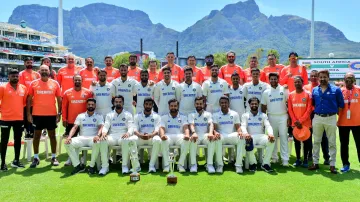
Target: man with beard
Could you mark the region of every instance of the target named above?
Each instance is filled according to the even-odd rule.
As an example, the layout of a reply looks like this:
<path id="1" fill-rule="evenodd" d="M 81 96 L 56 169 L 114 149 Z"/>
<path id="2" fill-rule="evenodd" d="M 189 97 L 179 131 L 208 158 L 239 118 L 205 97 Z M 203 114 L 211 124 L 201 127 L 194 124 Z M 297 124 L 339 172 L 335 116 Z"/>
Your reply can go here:
<path id="1" fill-rule="evenodd" d="M 230 109 L 233 110 L 238 113 L 238 114 L 240 118 L 245 111 L 245 107 L 243 90 L 243 86 L 239 85 L 240 79 L 240 77 L 238 73 L 233 73 L 231 77 L 233 86 L 230 86 L 229 91 Z"/>
<path id="2" fill-rule="evenodd" d="M 270 87 L 268 84 L 261 81 L 260 80 L 260 75 L 261 71 L 259 69 L 255 68 L 251 70 L 252 80 L 251 82 L 245 83 L 243 88 L 244 98 L 247 100 L 255 96 L 256 97 L 260 100 L 261 100 L 263 92 Z M 246 104 L 246 111 L 250 111 L 250 107 L 248 101 Z"/>
<path id="3" fill-rule="evenodd" d="M 182 68 L 178 65 L 174 63 L 176 58 L 174 53 L 172 52 L 168 52 L 166 56 L 166 61 L 167 59 L 168 64 L 161 68 L 161 70 L 165 68 L 169 68 L 171 72 L 171 79 L 179 83 L 183 82 L 184 80 L 184 73 Z M 162 71 L 160 71 L 159 76 L 159 80 L 162 80 L 164 77 L 164 72 Z"/>
<path id="4" fill-rule="evenodd" d="M 104 60 L 105 65 L 106 65 L 104 69 L 105 70 L 107 74 L 106 73 L 107 77 L 107 82 L 111 82 L 115 79 L 119 77 L 120 77 L 120 73 L 118 69 L 117 69 L 112 66 L 113 64 L 113 58 L 110 56 L 106 56 Z"/>
<path id="5" fill-rule="evenodd" d="M 34 71 L 33 70 L 33 59 L 29 57 L 26 57 L 24 60 L 24 65 L 26 69 L 20 72 L 19 75 L 19 84 L 26 86 L 27 90 L 29 87 L 31 82 L 35 80 L 40 78 L 40 74 L 38 72 Z M 34 132 L 34 127 L 27 121 L 26 108 L 25 106 L 24 108 L 24 113 L 23 111 L 24 117 L 24 122 L 25 134 L 25 138 L 28 139 L 33 138 Z M 31 113 L 32 111 L 32 106 L 30 109 Z"/>
<path id="6" fill-rule="evenodd" d="M 272 128 L 268 120 L 267 116 L 258 109 L 260 104 L 260 100 L 256 97 L 251 97 L 248 101 L 250 108 L 250 112 L 246 112 L 241 119 L 241 129 L 243 133 L 243 137 L 245 137 L 246 141 L 251 141 L 252 138 L 253 145 L 257 145 L 266 146 L 265 150 L 266 150 L 264 157 L 259 157 L 264 159 L 261 167 L 265 172 L 271 172 L 274 170 L 270 166 L 270 161 L 274 147 L 274 143 L 275 139 Z M 250 162 L 249 170 L 255 173 L 257 163 L 254 152 L 254 150 L 250 151 L 247 151 L 249 156 L 249 164 Z M 266 136 L 265 130 L 268 132 Z"/>
<path id="7" fill-rule="evenodd" d="M 123 105 L 124 101 L 124 97 L 120 95 L 116 95 L 113 99 L 114 110 L 106 115 L 105 123 L 102 130 L 102 134 L 101 139 L 106 139 L 109 146 L 121 145 L 122 159 L 122 173 L 124 174 L 129 173 L 129 169 L 127 165 L 129 157 L 129 151 L 136 151 L 137 156 L 137 140 L 138 140 L 137 136 L 133 135 L 134 127 L 134 123 L 132 114 L 124 110 Z M 136 163 L 136 171 L 141 171 L 139 160 Z"/>
<path id="8" fill-rule="evenodd" d="M 131 54 L 129 57 L 129 62 L 128 77 L 137 81 L 140 82 L 140 74 L 141 70 L 140 68 L 136 66 L 137 62 L 137 56 L 135 54 Z"/>
<path id="9" fill-rule="evenodd" d="M 231 51 L 229 52 L 228 52 L 226 56 L 227 56 L 228 64 L 221 67 L 219 71 L 219 77 L 223 79 L 230 85 L 232 85 L 231 76 L 234 73 L 238 73 L 240 77 L 240 85 L 243 85 L 245 81 L 245 76 L 243 71 L 241 67 L 235 64 L 236 56 L 235 52 Z"/>
<path id="10" fill-rule="evenodd" d="M 112 85 L 114 86 L 115 90 L 115 95 L 121 95 L 125 98 L 125 102 L 123 103 L 124 107 L 124 110 L 130 112 L 128 113 L 134 114 L 133 105 L 132 106 L 133 100 L 133 95 L 136 90 L 136 87 L 137 81 L 129 77 L 128 76 L 128 68 L 126 64 L 121 64 L 119 69 L 120 71 L 121 77 L 116 79 L 112 81 Z"/>
<path id="11" fill-rule="evenodd" d="M 204 81 L 204 76 L 200 68 L 196 67 L 196 57 L 193 55 L 189 56 L 188 57 L 188 61 L 187 59 L 188 66 L 192 68 L 193 75 L 192 78 L 193 81 L 201 85 Z"/>
<path id="12" fill-rule="evenodd" d="M 178 98 L 179 103 L 180 101 L 180 113 L 184 114 L 186 116 L 190 114 L 191 113 L 195 112 L 195 107 L 193 103 L 195 98 L 199 96 L 202 96 L 202 90 L 200 85 L 191 79 L 193 79 L 193 68 L 189 67 L 185 67 L 184 69 L 185 77 L 185 81 L 179 85 Z"/>
<path id="13" fill-rule="evenodd" d="M 269 79 L 271 87 L 268 89 L 266 89 L 262 95 L 261 102 L 261 109 L 262 113 L 267 113 L 270 123 L 273 129 L 273 134 L 275 137 L 275 148 L 272 157 L 274 159 L 278 159 L 278 155 L 277 142 L 280 138 L 280 148 L 282 163 L 283 166 L 288 166 L 289 157 L 288 144 L 288 108 L 287 110 L 288 91 L 284 87 L 278 84 L 279 78 L 278 73 L 269 73 Z"/>
<path id="14" fill-rule="evenodd" d="M 1 159 L 1 164 L 0 171 L 7 171 L 6 160 L 5 162 L 7 148 L 10 134 L 11 127 L 13 130 L 15 157 L 11 164 L 11 167 L 18 168 L 24 168 L 24 166 L 19 160 L 20 153 L 21 147 L 21 140 L 23 128 L 23 121 L 24 113 L 23 109 L 25 105 L 26 101 L 27 93 L 27 89 L 25 85 L 19 84 L 19 73 L 17 69 L 11 69 L 8 74 L 9 82 L 5 84 L 0 86 L 0 100 L 1 104 L 0 108 L 1 112 L 1 143 L 0 147 Z"/>
<path id="15" fill-rule="evenodd" d="M 149 76 L 149 80 L 153 81 L 155 84 L 159 82 L 160 81 L 159 76 L 159 72 L 157 70 L 158 65 L 156 60 L 151 60 L 150 59 L 148 68 Z"/>
<path id="16" fill-rule="evenodd" d="M 34 169 L 40 162 L 38 154 L 39 152 L 39 144 L 42 130 L 47 129 L 50 140 L 51 145 L 52 157 L 51 159 L 52 165 L 56 166 L 60 164 L 59 163 L 56 158 L 56 141 L 55 130 L 60 119 L 62 109 L 62 105 L 61 92 L 59 84 L 55 80 L 49 79 L 49 67 L 45 65 L 40 66 L 41 78 L 32 82 L 29 87 L 27 101 L 27 115 L 28 121 L 34 125 L 35 129 L 35 134 L 33 139 L 34 157 L 32 164 L 29 166 Z M 33 111 L 29 110 L 33 104 Z"/>
<path id="17" fill-rule="evenodd" d="M 204 81 L 210 79 L 211 77 L 211 68 L 214 63 L 214 56 L 212 54 L 208 54 L 210 55 L 205 56 L 205 62 L 206 66 L 203 67 L 202 70 L 204 77 Z"/>
<path id="18" fill-rule="evenodd" d="M 258 69 L 258 58 L 256 56 L 252 56 L 250 59 L 249 64 L 249 68 L 245 69 L 244 72 L 245 79 L 244 83 L 251 82 L 252 80 L 252 73 L 251 73 L 253 69 Z M 264 72 L 262 71 L 260 71 L 259 76 L 259 80 L 263 82 L 267 81 L 266 80 L 266 76 Z"/>
<path id="19" fill-rule="evenodd" d="M 155 164 L 160 150 L 160 146 L 161 140 L 159 136 L 159 130 L 161 121 L 161 117 L 157 114 L 152 111 L 154 102 L 152 98 L 148 97 L 143 100 L 143 111 L 135 115 L 134 122 L 135 127 L 134 129 L 134 133 L 138 138 L 137 145 L 141 146 L 146 145 L 152 145 L 152 149 L 151 154 L 149 166 L 149 173 L 156 172 Z"/>
<path id="20" fill-rule="evenodd" d="M 162 141 L 161 146 L 163 158 L 163 172 L 169 172 L 169 146 L 175 145 L 177 146 L 181 146 L 181 152 L 180 157 L 178 163 L 178 168 L 179 172 L 185 172 L 184 164 L 186 159 L 186 156 L 189 150 L 190 142 L 190 137 L 188 124 L 186 116 L 180 114 L 178 110 L 179 110 L 179 102 L 175 99 L 169 99 L 168 104 L 170 113 L 162 116 L 161 118 L 160 137 Z"/>
<path id="21" fill-rule="evenodd" d="M 136 100 L 136 113 L 142 113 L 144 109 L 144 105 L 143 105 L 145 98 L 152 97 L 153 97 L 154 91 L 154 85 L 150 85 L 149 82 L 149 72 L 146 70 L 141 70 L 140 74 L 141 82 L 137 84 L 135 88 Z"/>
<path id="22" fill-rule="evenodd" d="M 333 85 L 329 84 L 329 70 L 320 70 L 319 73 L 320 85 L 314 88 L 312 92 L 314 111 L 315 115 L 312 123 L 313 129 L 314 144 L 313 145 L 313 165 L 309 167 L 309 170 L 319 170 L 319 152 L 323 134 L 324 130 L 328 138 L 329 143 L 330 165 L 330 172 L 337 175 L 337 171 L 335 167 L 336 161 L 336 149 L 337 115 L 339 111 L 339 108 L 344 108 L 344 98 L 340 89 Z"/>
<path id="23" fill-rule="evenodd" d="M 196 159 L 197 151 L 197 145 L 202 144 L 207 145 L 207 158 L 207 165 L 206 170 L 207 168 L 208 173 L 216 173 L 213 164 L 213 159 L 215 151 L 215 141 L 213 133 L 214 128 L 212 120 L 212 114 L 203 110 L 205 105 L 204 100 L 202 96 L 197 96 L 194 103 L 196 110 L 196 112 L 189 114 L 188 119 L 189 124 L 190 128 L 190 134 L 192 134 L 190 138 L 190 157 L 191 165 L 190 172 L 197 172 L 197 163 Z"/>
<path id="24" fill-rule="evenodd" d="M 79 149 L 82 147 L 92 147 L 91 161 L 89 165 L 89 174 L 95 174 L 95 168 L 94 168 L 96 160 L 98 156 L 100 150 L 101 152 L 102 170 L 98 174 L 105 175 L 108 170 L 107 151 L 107 145 L 105 141 L 101 138 L 101 133 L 104 123 L 103 116 L 94 112 L 96 107 L 96 101 L 93 97 L 86 100 L 86 105 L 87 111 L 78 115 L 76 119 L 68 137 L 65 142 L 65 147 L 69 156 L 74 166 L 74 170 L 70 173 L 73 175 L 80 172 L 83 172 L 85 169 L 84 165 L 80 163 L 79 156 Z M 80 135 L 76 137 L 72 138 L 76 132 L 80 127 Z"/>
<path id="25" fill-rule="evenodd" d="M 88 89 L 89 89 L 92 83 L 93 82 L 97 80 L 97 77 L 98 69 L 95 69 L 94 66 L 94 59 L 91 57 L 89 57 L 85 59 L 86 68 L 82 69 L 79 73 L 82 78 L 82 86 Z"/>
<path id="26" fill-rule="evenodd" d="M 159 109 L 158 110 L 158 114 L 161 115 L 165 115 L 169 113 L 169 107 L 167 107 L 167 104 L 169 100 L 174 99 L 179 99 L 177 96 L 179 95 L 178 91 L 180 90 L 179 85 L 179 83 L 171 78 L 172 70 L 168 67 L 164 67 L 166 68 L 162 68 L 163 76 L 164 74 L 164 79 L 158 83 L 156 85 L 154 89 L 154 100 Z"/>
<path id="27" fill-rule="evenodd" d="M 294 81 L 293 77 L 298 75 L 302 77 L 304 81 L 304 85 L 308 84 L 308 76 L 307 71 L 305 66 L 302 66 L 298 65 L 298 54 L 295 52 L 291 52 L 289 55 L 289 57 L 290 65 L 283 68 L 280 75 L 280 79 L 279 83 L 285 87 L 287 86 L 287 87 L 290 93 L 291 92 L 295 90 Z"/>
<path id="28" fill-rule="evenodd" d="M 274 54 L 268 54 L 268 58 L 267 56 L 268 62 L 268 66 L 267 66 L 263 68 L 263 72 L 265 73 L 265 78 L 266 78 L 265 82 L 269 84 L 270 84 L 269 75 L 271 73 L 278 73 L 278 75 L 280 75 L 282 70 L 284 67 L 284 65 L 280 64 L 276 64 L 277 60 L 276 55 Z"/>
<path id="29" fill-rule="evenodd" d="M 220 110 L 219 101 L 220 97 L 224 95 L 228 96 L 229 92 L 228 83 L 224 80 L 218 77 L 219 72 L 219 68 L 218 65 L 214 64 L 211 69 L 211 79 L 206 80 L 203 84 L 202 86 L 203 96 L 205 97 L 206 107 L 206 111 L 211 112 L 209 113 L 214 113 Z"/>
<path id="30" fill-rule="evenodd" d="M 75 59 L 74 55 L 68 55 L 67 60 L 67 66 L 60 68 L 58 72 L 57 79 L 58 82 L 61 87 L 62 96 L 66 90 L 67 90 L 73 87 L 74 87 L 73 79 L 74 75 L 79 73 L 79 71 L 83 68 L 75 66 Z"/>

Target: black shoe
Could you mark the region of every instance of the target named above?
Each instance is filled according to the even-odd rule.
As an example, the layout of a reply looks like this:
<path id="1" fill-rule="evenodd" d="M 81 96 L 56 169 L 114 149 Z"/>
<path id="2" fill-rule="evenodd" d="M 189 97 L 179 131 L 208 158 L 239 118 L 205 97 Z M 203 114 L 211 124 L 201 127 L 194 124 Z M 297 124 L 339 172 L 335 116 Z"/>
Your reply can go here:
<path id="1" fill-rule="evenodd" d="M 32 164 L 31 162 L 30 168 L 36 168 L 37 165 L 39 165 L 40 161 L 38 158 L 34 158 Z"/>
<path id="2" fill-rule="evenodd" d="M 251 164 L 253 165 L 249 165 L 249 171 L 254 172 L 258 169 L 256 167 L 258 166 L 255 164 Z"/>
<path id="3" fill-rule="evenodd" d="M 328 160 L 324 160 L 324 165 L 330 165 L 330 161 L 327 159 Z"/>
<path id="4" fill-rule="evenodd" d="M 11 167 L 16 168 L 25 168 L 25 167 L 19 160 L 15 160 L 11 163 Z"/>
<path id="5" fill-rule="evenodd" d="M 72 170 L 71 175 L 74 175 L 80 172 L 84 172 L 85 171 L 85 167 L 83 165 L 79 164 L 79 165 L 75 167 L 73 171 Z"/>
<path id="6" fill-rule="evenodd" d="M 273 172 L 273 169 L 267 164 L 263 165 L 260 167 L 266 172 Z"/>
<path id="7" fill-rule="evenodd" d="M 90 167 L 89 165 L 88 172 L 90 175 L 95 174 L 96 174 L 96 169 L 94 167 Z"/>
<path id="8" fill-rule="evenodd" d="M 8 169 L 6 165 L 7 164 L 2 164 L 0 170 L 1 172 L 5 172 L 9 170 Z"/>

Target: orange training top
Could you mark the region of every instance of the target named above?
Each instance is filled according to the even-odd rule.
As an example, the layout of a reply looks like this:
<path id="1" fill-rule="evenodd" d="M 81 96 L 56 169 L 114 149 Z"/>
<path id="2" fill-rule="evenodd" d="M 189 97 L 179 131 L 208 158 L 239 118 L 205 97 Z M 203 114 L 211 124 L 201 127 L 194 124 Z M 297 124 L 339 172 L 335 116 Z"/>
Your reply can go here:
<path id="1" fill-rule="evenodd" d="M 295 90 L 294 80 L 293 77 L 296 76 L 300 76 L 302 77 L 304 81 L 304 85 L 308 84 L 308 76 L 307 72 L 306 67 L 297 65 L 297 67 L 293 68 L 289 66 L 284 67 L 281 72 L 280 77 L 280 81 L 279 83 L 284 86 L 288 86 L 289 93 Z M 286 75 L 290 73 L 292 74 L 292 78 L 291 76 L 290 78 Z"/>
<path id="2" fill-rule="evenodd" d="M 250 68 L 248 68 L 244 70 L 245 77 L 246 79 L 245 83 L 250 82 L 252 81 L 252 77 Z M 263 82 L 266 82 L 266 78 L 265 71 L 264 73 L 261 69 L 260 72 L 260 76 L 259 80 Z"/>
<path id="3" fill-rule="evenodd" d="M 171 66 L 171 79 L 177 81 L 178 83 L 182 83 L 184 80 L 184 73 L 183 69 L 179 66 L 175 64 L 174 64 L 172 68 Z M 168 66 L 166 65 L 163 67 L 162 67 L 159 73 L 159 79 L 160 81 L 163 80 L 163 74 L 162 70 L 165 66 L 166 67 Z"/>
<path id="4" fill-rule="evenodd" d="M 208 69 L 207 66 L 204 66 L 202 69 L 202 70 L 204 77 L 204 81 L 209 79 L 210 77 L 211 79 L 211 69 Z"/>
<path id="5" fill-rule="evenodd" d="M 120 77 L 120 74 L 119 69 L 117 69 L 113 67 L 111 69 L 107 69 L 106 67 L 104 68 L 107 73 L 107 82 L 111 83 L 113 80 Z"/>
<path id="6" fill-rule="evenodd" d="M 266 78 L 265 82 L 269 84 L 270 84 L 269 78 L 269 74 L 272 73 L 278 73 L 279 77 L 280 77 L 281 72 L 284 67 L 284 65 L 280 64 L 276 64 L 275 67 L 268 66 L 264 67 L 262 71 L 265 73 L 265 80 Z"/>
<path id="7" fill-rule="evenodd" d="M 93 81 L 97 81 L 98 72 L 97 69 L 93 68 L 92 71 L 90 71 L 86 68 L 85 68 L 81 70 L 80 71 L 79 73 L 82 78 L 82 87 L 84 87 L 88 89 L 89 89 Z"/>
<path id="8" fill-rule="evenodd" d="M 140 82 L 140 75 L 141 69 L 138 67 L 137 67 L 133 69 L 132 70 L 129 66 L 128 71 L 127 77 L 130 78 L 131 78 L 139 82 Z"/>
<path id="9" fill-rule="evenodd" d="M 301 124 L 310 128 L 311 126 L 311 122 L 310 115 L 312 112 L 312 100 L 310 92 L 309 92 L 305 90 L 301 93 L 296 93 L 296 91 L 294 91 L 289 94 L 288 103 L 288 111 L 292 121 L 292 126 L 296 126 L 295 125 L 294 123 L 298 120 Z"/>
<path id="10" fill-rule="evenodd" d="M 196 67 L 192 68 L 193 72 L 193 76 L 192 79 L 193 81 L 198 83 L 198 84 L 202 85 L 202 84 L 204 81 L 204 75 L 200 68 L 199 68 L 195 66 Z"/>
<path id="11" fill-rule="evenodd" d="M 75 86 L 74 85 L 73 79 L 74 75 L 79 73 L 82 68 L 83 67 L 74 66 L 73 68 L 69 68 L 66 66 L 61 68 L 60 68 L 58 72 L 57 81 L 58 81 L 60 86 L 61 86 L 62 94 L 67 90 Z"/>
<path id="12" fill-rule="evenodd" d="M 245 76 L 244 71 L 243 71 L 241 66 L 236 65 L 232 66 L 229 66 L 229 64 L 222 66 L 219 71 L 219 77 L 223 79 L 230 85 L 232 85 L 231 75 L 236 72 L 237 73 L 239 74 L 240 79 L 241 79 L 245 80 Z"/>
<path id="13" fill-rule="evenodd" d="M 28 70 L 24 70 L 19 73 L 19 84 L 25 85 L 28 88 L 30 84 L 33 80 L 39 79 L 41 77 L 39 73 L 35 71 L 31 70 L 31 72 L 26 71 Z"/>
<path id="14" fill-rule="evenodd" d="M 76 118 L 79 114 L 87 111 L 87 104 L 86 102 L 88 98 L 92 98 L 93 94 L 90 90 L 83 87 L 80 91 L 76 91 L 74 88 L 68 89 L 68 90 L 64 92 L 62 103 L 62 120 L 72 124 L 74 123 Z"/>
<path id="15" fill-rule="evenodd" d="M 341 88 L 345 103 L 344 108 L 339 110 L 338 125 L 339 126 L 360 126 L 360 87 L 355 85 L 354 85 L 353 89 L 349 90 L 345 87 Z M 350 119 L 347 119 L 347 112 L 349 108 L 350 110 Z M 360 135 L 360 134 L 356 134 L 359 135 Z"/>
<path id="16" fill-rule="evenodd" d="M 149 80 L 154 81 L 156 83 L 158 83 L 160 81 L 159 76 L 159 72 L 155 71 L 156 72 L 151 72 L 149 69 L 148 73 L 149 71 Z"/>
<path id="17" fill-rule="evenodd" d="M 26 105 L 27 92 L 27 88 L 23 85 L 21 84 L 17 84 L 16 90 L 9 84 L 11 83 L 7 83 L 5 84 L 0 86 L 0 100 L 1 104 L 0 108 L 1 114 L 1 120 L 6 121 L 12 121 L 23 120 L 24 118 L 23 114 L 24 110 L 24 106 Z"/>

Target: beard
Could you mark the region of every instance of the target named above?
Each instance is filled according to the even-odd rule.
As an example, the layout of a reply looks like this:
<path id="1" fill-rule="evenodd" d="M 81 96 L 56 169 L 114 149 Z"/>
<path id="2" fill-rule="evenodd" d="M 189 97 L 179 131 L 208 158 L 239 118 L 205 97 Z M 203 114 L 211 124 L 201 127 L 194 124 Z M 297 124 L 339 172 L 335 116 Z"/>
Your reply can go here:
<path id="1" fill-rule="evenodd" d="M 251 107 L 251 110 L 254 111 L 258 111 L 258 107 Z"/>
<path id="2" fill-rule="evenodd" d="M 99 78 L 100 83 L 101 82 L 105 82 L 106 80 L 106 78 Z"/>
<path id="3" fill-rule="evenodd" d="M 148 79 L 141 79 L 141 82 L 144 83 L 148 83 Z"/>
<path id="4" fill-rule="evenodd" d="M 207 62 L 206 65 L 208 66 L 212 66 L 213 64 L 213 62 Z"/>
<path id="5" fill-rule="evenodd" d="M 32 65 L 28 65 L 27 64 L 26 69 L 33 69 L 33 66 Z"/>
<path id="6" fill-rule="evenodd" d="M 170 112 L 173 113 L 177 113 L 178 111 L 178 109 L 171 109 Z"/>
<path id="7" fill-rule="evenodd" d="M 81 83 L 75 83 L 75 87 L 81 87 Z"/>
<path id="8" fill-rule="evenodd" d="M 203 110 L 203 108 L 201 107 L 196 107 L 196 111 L 199 112 Z"/>
<path id="9" fill-rule="evenodd" d="M 50 74 L 46 72 L 42 72 L 41 75 L 41 77 L 48 77 L 49 75 Z"/>
<path id="10" fill-rule="evenodd" d="M 123 107 L 121 105 L 117 105 L 114 107 L 118 110 L 122 109 Z"/>
<path id="11" fill-rule="evenodd" d="M 87 110 L 90 112 L 92 112 L 96 109 L 92 107 L 88 107 Z"/>
<path id="12" fill-rule="evenodd" d="M 136 62 L 130 62 L 130 64 L 129 62 L 130 66 L 135 66 L 136 64 Z"/>
<path id="13" fill-rule="evenodd" d="M 145 110 L 144 108 L 145 112 L 151 112 L 152 108 L 145 108 Z"/>

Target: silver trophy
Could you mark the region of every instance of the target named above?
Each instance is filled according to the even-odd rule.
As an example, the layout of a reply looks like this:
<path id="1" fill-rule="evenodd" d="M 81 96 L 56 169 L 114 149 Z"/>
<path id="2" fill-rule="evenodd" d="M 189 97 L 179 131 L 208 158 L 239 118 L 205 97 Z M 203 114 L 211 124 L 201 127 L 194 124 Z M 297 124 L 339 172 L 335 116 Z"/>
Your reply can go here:
<path id="1" fill-rule="evenodd" d="M 177 182 L 177 177 L 175 176 L 174 171 L 176 160 L 177 154 L 178 156 L 178 151 L 176 150 L 174 150 L 174 153 L 170 153 L 169 156 L 170 172 L 168 176 L 167 177 L 167 183 L 170 184 L 176 184 Z"/>
<path id="2" fill-rule="evenodd" d="M 140 180 L 140 175 L 137 171 L 136 165 L 138 161 L 138 156 L 136 150 L 132 150 L 130 153 L 130 159 L 132 167 L 132 173 L 130 175 L 130 181 L 132 182 L 136 182 Z"/>

